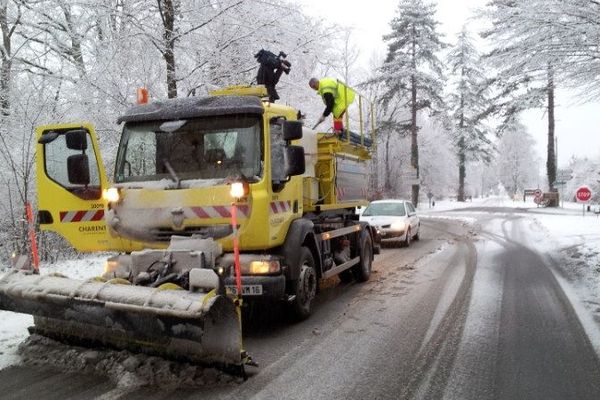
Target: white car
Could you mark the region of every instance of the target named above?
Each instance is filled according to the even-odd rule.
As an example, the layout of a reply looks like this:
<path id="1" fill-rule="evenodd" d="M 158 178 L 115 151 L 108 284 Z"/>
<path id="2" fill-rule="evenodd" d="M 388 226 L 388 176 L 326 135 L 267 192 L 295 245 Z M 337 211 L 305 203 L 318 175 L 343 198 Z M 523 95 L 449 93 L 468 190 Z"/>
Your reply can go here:
<path id="1" fill-rule="evenodd" d="M 381 239 L 390 239 L 399 240 L 403 246 L 408 247 L 412 240 L 419 240 L 420 236 L 420 222 L 415 209 L 411 202 L 404 200 L 379 200 L 371 202 L 361 215 L 359 220 L 366 221 L 377 229 Z"/>

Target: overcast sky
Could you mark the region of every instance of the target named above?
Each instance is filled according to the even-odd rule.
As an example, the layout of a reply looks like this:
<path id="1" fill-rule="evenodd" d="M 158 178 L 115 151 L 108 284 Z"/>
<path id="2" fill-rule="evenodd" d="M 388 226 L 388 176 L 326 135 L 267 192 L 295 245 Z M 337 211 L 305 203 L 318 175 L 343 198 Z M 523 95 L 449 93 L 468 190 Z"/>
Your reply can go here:
<path id="1" fill-rule="evenodd" d="M 398 0 L 373 0 L 369 2 L 351 2 L 347 0 L 298 0 L 308 14 L 317 16 L 341 25 L 354 27 L 354 40 L 361 51 L 364 66 L 375 52 L 385 53 L 386 49 L 382 36 L 390 31 L 389 22 L 396 14 Z M 600 107 L 599 103 L 581 105 L 577 103 L 576 97 L 559 89 L 557 93 L 556 126 L 556 134 L 558 138 L 558 146 L 559 168 L 565 166 L 572 155 L 594 157 L 600 155 Z M 487 0 L 438 0 L 438 19 L 441 24 L 440 30 L 445 36 L 445 41 L 452 43 L 456 40 L 454 36 L 471 16 L 474 8 L 484 6 Z M 538 151 L 543 163 L 540 167 L 544 169 L 547 143 L 547 122 L 544 110 L 533 110 L 524 114 L 523 121 L 538 144 Z M 472 22 L 468 25 L 473 26 Z"/>

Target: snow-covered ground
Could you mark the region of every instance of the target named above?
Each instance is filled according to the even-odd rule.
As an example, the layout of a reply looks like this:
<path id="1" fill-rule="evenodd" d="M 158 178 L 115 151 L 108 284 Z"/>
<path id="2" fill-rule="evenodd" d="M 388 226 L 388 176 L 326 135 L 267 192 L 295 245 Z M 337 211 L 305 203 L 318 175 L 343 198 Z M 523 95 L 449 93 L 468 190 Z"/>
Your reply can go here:
<path id="1" fill-rule="evenodd" d="M 436 200 L 435 207 L 429 208 L 427 203 L 421 204 L 418 210 L 422 218 L 437 218 L 456 219 L 466 223 L 473 223 L 477 220 L 472 216 L 485 212 L 481 207 L 506 207 L 527 210 L 527 216 L 539 229 L 542 240 L 537 240 L 536 249 L 546 253 L 555 260 L 560 260 L 556 273 L 562 283 L 567 285 L 566 290 L 571 297 L 576 296 L 583 309 L 578 309 L 580 314 L 587 313 L 590 321 L 600 322 L 600 217 L 592 212 L 582 214 L 582 205 L 565 202 L 564 207 L 555 209 L 539 208 L 532 202 L 512 201 L 506 198 L 495 198 L 475 199 L 471 202 L 464 203 Z M 0 369 L 19 362 L 19 358 L 16 354 L 18 345 L 28 336 L 27 328 L 32 324 L 31 316 L 0 311 Z M 73 278 L 84 279 L 101 274 L 107 255 L 102 255 L 51 265 L 41 265 L 42 273 L 59 272 Z M 465 213 L 448 211 L 465 208 Z M 600 340 L 594 340 L 598 350 Z"/>
<path id="2" fill-rule="evenodd" d="M 27 328 L 33 325 L 33 318 L 29 315 L 13 313 L 13 312 L 0 311 L 0 370 L 19 361 L 19 357 L 16 354 L 18 346 L 28 335 Z M 55 264 L 41 264 L 40 269 L 41 273 L 49 273 L 53 272 L 60 273 L 69 277 L 82 280 L 102 274 L 107 255 L 87 257 L 83 259 L 65 261 Z M 3 273 L 0 268 L 0 277 Z"/>

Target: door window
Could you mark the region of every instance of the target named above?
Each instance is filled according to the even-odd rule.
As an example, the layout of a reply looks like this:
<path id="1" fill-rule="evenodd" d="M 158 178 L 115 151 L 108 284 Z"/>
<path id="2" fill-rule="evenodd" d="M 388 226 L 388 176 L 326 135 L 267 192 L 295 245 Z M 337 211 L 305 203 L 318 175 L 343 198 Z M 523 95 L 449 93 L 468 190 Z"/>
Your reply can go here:
<path id="1" fill-rule="evenodd" d="M 46 175 L 52 180 L 73 194 L 85 200 L 99 199 L 101 195 L 99 171 L 95 155 L 93 149 L 91 140 L 89 133 L 85 136 L 87 143 L 86 150 L 76 150 L 68 148 L 65 134 L 61 134 L 54 140 L 45 144 L 44 149 Z M 72 183 L 73 174 L 80 176 L 84 172 L 71 171 L 71 178 L 68 169 L 69 159 L 78 158 L 84 170 L 86 161 L 89 172 L 89 184 Z M 83 155 L 88 157 L 79 157 Z"/>

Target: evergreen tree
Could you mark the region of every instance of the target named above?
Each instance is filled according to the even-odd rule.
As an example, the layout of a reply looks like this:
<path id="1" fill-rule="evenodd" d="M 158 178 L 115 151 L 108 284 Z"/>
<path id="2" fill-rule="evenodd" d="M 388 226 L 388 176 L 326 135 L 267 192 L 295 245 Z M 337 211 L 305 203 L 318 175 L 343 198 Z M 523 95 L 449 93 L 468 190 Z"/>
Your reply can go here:
<path id="1" fill-rule="evenodd" d="M 410 111 L 410 120 L 392 122 L 399 135 L 411 134 L 411 165 L 419 177 L 419 158 L 418 135 L 419 129 L 417 117 L 421 110 L 428 109 L 432 112 L 441 110 L 444 104 L 442 96 L 443 88 L 443 66 L 437 54 L 444 46 L 436 29 L 438 23 L 435 19 L 435 6 L 420 0 L 400 0 L 396 17 L 389 23 L 393 32 L 383 37 L 388 44 L 387 58 L 380 70 L 379 80 L 386 82 L 386 90 L 382 100 L 384 107 L 399 102 Z M 412 200 L 414 204 L 418 204 L 419 192 L 419 183 L 412 184 Z"/>
<path id="2" fill-rule="evenodd" d="M 479 66 L 480 57 L 467 30 L 464 27 L 458 37 L 457 43 L 448 56 L 448 63 L 453 82 L 452 91 L 449 97 L 448 105 L 451 113 L 452 129 L 451 129 L 458 159 L 459 175 L 459 183 L 457 197 L 458 201 L 465 201 L 465 189 L 466 167 L 468 159 L 490 162 L 491 153 L 491 145 L 487 135 L 487 130 L 482 121 L 487 116 L 488 106 L 488 91 L 486 79 Z"/>
<path id="3" fill-rule="evenodd" d="M 503 118 L 502 130 L 511 125 L 522 111 L 533 108 L 547 107 L 548 129 L 547 157 L 546 168 L 549 190 L 554 190 L 553 184 L 556 177 L 556 161 L 554 144 L 555 130 L 555 92 L 557 79 L 563 78 L 569 55 L 561 49 L 560 38 L 553 24 L 540 23 L 538 10 L 544 9 L 544 13 L 558 18 L 563 1 L 491 0 L 484 15 L 492 20 L 492 28 L 482 34 L 495 48 L 486 57 L 491 66 L 499 70 L 495 80 L 499 88 L 499 94 L 495 100 L 497 111 Z"/>

